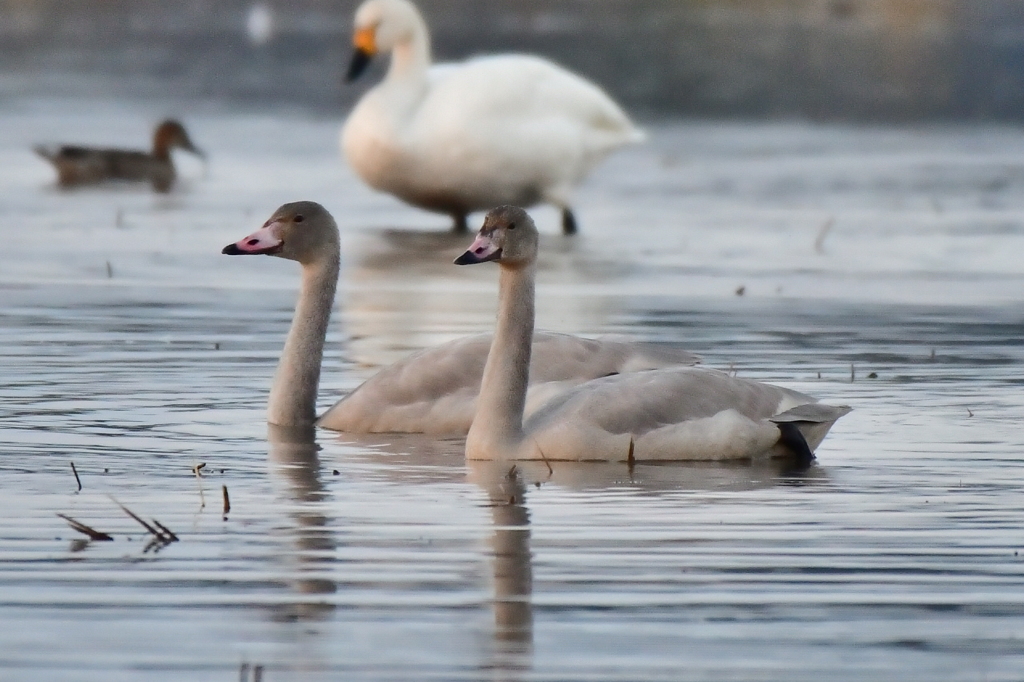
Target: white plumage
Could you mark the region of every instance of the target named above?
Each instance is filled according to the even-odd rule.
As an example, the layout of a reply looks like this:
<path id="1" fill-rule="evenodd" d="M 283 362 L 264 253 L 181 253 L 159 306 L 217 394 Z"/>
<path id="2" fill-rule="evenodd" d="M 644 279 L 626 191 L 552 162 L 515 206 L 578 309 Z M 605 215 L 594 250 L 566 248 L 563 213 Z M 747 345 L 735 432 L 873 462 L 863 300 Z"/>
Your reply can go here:
<path id="1" fill-rule="evenodd" d="M 416 7 L 405 0 L 367 0 L 355 14 L 356 56 L 351 74 L 358 75 L 359 67 L 376 51 L 391 51 L 393 60 L 385 80 L 364 95 L 346 121 L 341 136 L 344 155 L 363 180 L 376 189 L 388 192 L 411 204 L 453 216 L 457 226 L 464 229 L 467 213 L 509 203 L 525 206 L 544 201 L 562 209 L 564 231 L 573 232 L 576 226 L 569 206 L 571 191 L 611 150 L 645 138 L 617 105 L 598 86 L 542 58 L 525 55 L 484 56 L 457 63 L 431 66 L 428 30 Z"/>

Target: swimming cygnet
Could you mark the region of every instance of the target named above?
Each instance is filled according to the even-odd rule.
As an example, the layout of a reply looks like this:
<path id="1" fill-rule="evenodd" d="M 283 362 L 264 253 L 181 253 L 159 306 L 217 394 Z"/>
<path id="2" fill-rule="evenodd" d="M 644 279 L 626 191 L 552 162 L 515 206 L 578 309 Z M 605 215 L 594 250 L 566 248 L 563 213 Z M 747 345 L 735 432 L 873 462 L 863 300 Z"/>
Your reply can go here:
<path id="1" fill-rule="evenodd" d="M 380 371 L 316 420 L 316 401 L 326 333 L 340 269 L 339 234 L 334 220 L 324 207 L 311 201 L 283 205 L 255 233 L 222 249 L 228 255 L 265 254 L 296 261 L 302 266 L 302 283 L 291 328 L 286 340 L 269 397 L 268 422 L 283 426 L 319 425 L 334 430 L 359 433 L 376 432 L 419 432 L 450 436 L 465 436 L 473 419 L 485 361 L 492 341 L 490 335 L 476 335 L 424 350 Z M 698 358 L 687 351 L 613 340 L 587 339 L 566 335 L 539 332 L 531 337 L 534 347 L 529 380 L 530 400 L 541 405 L 579 383 L 607 375 L 696 362 Z"/>
<path id="2" fill-rule="evenodd" d="M 525 415 L 534 319 L 534 284 L 539 235 L 530 216 L 521 208 L 506 205 L 489 212 L 474 242 L 455 262 L 462 265 L 495 261 L 499 266 L 499 304 L 497 326 L 484 371 L 476 413 L 466 443 L 466 458 L 484 460 L 588 460 L 613 461 L 674 460 L 726 460 L 778 455 L 794 456 L 800 465 L 808 465 L 815 457 L 812 453 L 838 418 L 849 412 L 849 408 L 823 405 L 809 395 L 699 367 L 677 367 L 610 376 L 581 383 Z"/>

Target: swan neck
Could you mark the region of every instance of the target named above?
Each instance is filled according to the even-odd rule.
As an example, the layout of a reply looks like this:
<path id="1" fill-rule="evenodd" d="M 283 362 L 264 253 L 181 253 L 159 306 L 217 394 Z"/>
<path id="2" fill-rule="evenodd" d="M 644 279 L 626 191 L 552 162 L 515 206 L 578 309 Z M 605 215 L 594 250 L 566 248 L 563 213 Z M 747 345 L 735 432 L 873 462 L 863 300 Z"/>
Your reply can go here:
<path id="1" fill-rule="evenodd" d="M 268 407 L 268 422 L 281 426 L 314 425 L 316 417 L 316 403 L 325 339 L 338 281 L 340 258 L 336 248 L 330 257 L 303 266 L 301 288 L 292 323 L 272 385 Z"/>
<path id="2" fill-rule="evenodd" d="M 426 74 L 431 64 L 431 49 L 429 35 L 427 28 L 421 17 L 416 17 L 409 38 L 398 43 L 392 50 L 391 60 L 386 80 L 394 82 L 401 81 L 409 81 L 418 82 L 426 80 Z"/>
<path id="3" fill-rule="evenodd" d="M 518 267 L 502 266 L 500 275 L 498 315 L 496 329 L 486 363 L 476 412 L 467 441 L 467 452 L 473 459 L 497 459 L 512 458 L 523 439 L 523 417 L 528 384 L 535 311 L 535 263 Z"/>

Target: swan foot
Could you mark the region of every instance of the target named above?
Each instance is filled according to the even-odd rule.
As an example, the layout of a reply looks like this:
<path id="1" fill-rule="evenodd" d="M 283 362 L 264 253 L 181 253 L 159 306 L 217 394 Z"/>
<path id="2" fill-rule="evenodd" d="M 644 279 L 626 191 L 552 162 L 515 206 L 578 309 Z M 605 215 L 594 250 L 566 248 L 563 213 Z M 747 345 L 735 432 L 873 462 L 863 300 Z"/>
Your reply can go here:
<path id="1" fill-rule="evenodd" d="M 815 457 L 795 422 L 775 423 L 781 434 L 778 443 L 787 448 L 794 456 L 792 471 L 803 471 L 810 467 Z"/>
<path id="2" fill-rule="evenodd" d="M 575 217 L 570 208 L 562 208 L 562 229 L 564 235 L 572 235 L 577 233 L 578 227 Z"/>
<path id="3" fill-rule="evenodd" d="M 466 214 L 453 214 L 452 217 L 453 221 L 452 230 L 452 234 L 468 234 L 469 231 Z"/>

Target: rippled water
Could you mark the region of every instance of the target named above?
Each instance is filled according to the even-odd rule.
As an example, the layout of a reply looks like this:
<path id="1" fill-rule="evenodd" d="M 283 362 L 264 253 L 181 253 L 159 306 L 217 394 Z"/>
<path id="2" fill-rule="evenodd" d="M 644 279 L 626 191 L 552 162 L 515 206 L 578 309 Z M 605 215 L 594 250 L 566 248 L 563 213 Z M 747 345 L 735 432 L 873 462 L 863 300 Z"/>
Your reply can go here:
<path id="1" fill-rule="evenodd" d="M 315 198 L 334 211 L 345 234 L 341 294 L 329 341 L 322 406 L 408 351 L 491 326 L 496 273 L 448 265 L 468 240 L 444 235 L 445 219 L 417 212 L 363 188 L 336 157 L 337 120 L 204 111 L 186 119 L 212 164 L 185 166 L 186 182 L 169 197 L 123 187 L 61 192 L 27 146 L 36 141 L 132 142 L 163 112 L 92 103 L 6 102 L 0 145 L 0 195 L 6 208 L 0 235 L 0 675 L 5 680 L 232 680 L 242 678 L 321 680 L 1017 680 L 1024 669 L 1024 394 L 1020 369 L 1024 360 L 1024 133 L 1010 128 L 872 128 L 692 123 L 651 126 L 652 143 L 613 157 L 578 193 L 579 238 L 561 238 L 553 210 L 536 211 L 543 232 L 539 326 L 582 334 L 615 333 L 689 347 L 711 364 L 853 406 L 822 445 L 817 466 L 799 478 L 762 466 L 555 464 L 555 468 L 466 466 L 459 443 L 406 437 L 353 440 L 331 434 L 268 433 L 261 412 L 291 311 L 298 274 L 290 262 L 221 257 L 219 249 L 255 229 L 281 201 Z M 173 530 L 181 540 L 156 547 L 114 501 Z M 57 512 L 114 535 L 114 542 L 83 542 Z M 231 511 L 223 515 L 222 485 L 229 490 Z"/>

